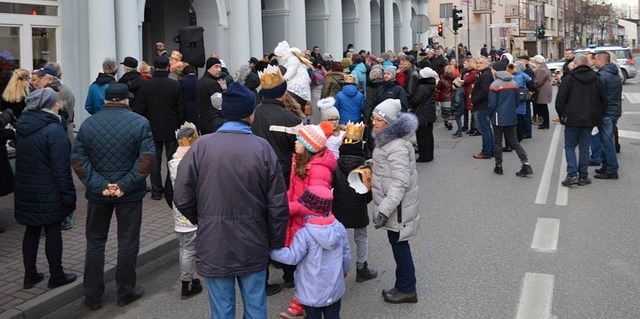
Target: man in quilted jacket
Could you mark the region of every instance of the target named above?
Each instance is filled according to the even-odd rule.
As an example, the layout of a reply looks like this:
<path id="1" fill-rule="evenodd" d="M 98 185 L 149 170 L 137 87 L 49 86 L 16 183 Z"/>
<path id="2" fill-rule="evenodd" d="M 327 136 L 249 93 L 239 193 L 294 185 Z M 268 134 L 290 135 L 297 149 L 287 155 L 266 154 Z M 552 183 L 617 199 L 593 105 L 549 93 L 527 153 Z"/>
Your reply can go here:
<path id="1" fill-rule="evenodd" d="M 84 278 L 85 304 L 92 310 L 101 309 L 104 290 L 103 274 L 105 249 L 111 217 L 115 209 L 118 232 L 118 257 L 116 274 L 118 306 L 125 306 L 141 297 L 144 292 L 140 287 L 136 287 L 136 264 L 138 252 L 143 198 L 146 193 L 146 178 L 152 169 L 154 163 L 155 149 L 149 121 L 145 118 L 129 109 L 128 102 L 133 97 L 126 84 L 112 83 L 105 92 L 105 104 L 102 110 L 84 121 L 77 135 L 71 158 L 71 165 L 78 177 L 86 187 L 87 209 L 86 236 L 87 246 L 85 259 Z"/>

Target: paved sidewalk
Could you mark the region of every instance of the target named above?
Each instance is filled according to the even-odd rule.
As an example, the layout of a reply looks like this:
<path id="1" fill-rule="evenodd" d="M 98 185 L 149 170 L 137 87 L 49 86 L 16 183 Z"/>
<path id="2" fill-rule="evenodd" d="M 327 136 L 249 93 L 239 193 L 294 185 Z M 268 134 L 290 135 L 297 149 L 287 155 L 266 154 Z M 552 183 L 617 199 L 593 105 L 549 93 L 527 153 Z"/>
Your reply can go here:
<path id="1" fill-rule="evenodd" d="M 57 308 L 82 296 L 82 275 L 84 267 L 85 241 L 85 226 L 87 202 L 84 197 L 85 187 L 74 175 L 76 190 L 78 197 L 73 229 L 63 231 L 63 266 L 65 271 L 77 274 L 79 278 L 74 283 L 54 289 L 47 288 L 49 273 L 44 248 L 45 238 L 41 239 L 38 254 L 38 271 L 45 274 L 45 280 L 28 290 L 23 289 L 24 268 L 22 261 L 22 237 L 24 233 L 24 226 L 17 224 L 14 218 L 13 207 L 13 194 L 0 198 L 0 226 L 7 230 L 0 234 L 0 318 L 37 318 Z M 175 248 L 177 244 L 173 231 L 173 218 L 172 213 L 165 200 L 153 200 L 148 196 L 144 198 L 138 267 Z M 115 217 L 113 215 L 106 249 L 105 264 L 105 282 L 113 280 L 117 253 L 116 228 Z"/>

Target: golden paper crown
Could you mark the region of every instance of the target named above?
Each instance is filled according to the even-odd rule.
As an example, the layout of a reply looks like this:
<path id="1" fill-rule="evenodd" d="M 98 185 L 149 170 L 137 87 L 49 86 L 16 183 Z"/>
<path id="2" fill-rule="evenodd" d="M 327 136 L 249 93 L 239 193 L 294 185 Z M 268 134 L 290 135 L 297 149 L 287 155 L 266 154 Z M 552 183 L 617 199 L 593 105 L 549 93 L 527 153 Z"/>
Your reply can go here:
<path id="1" fill-rule="evenodd" d="M 347 124 L 345 131 L 345 139 L 350 140 L 353 142 L 357 142 L 362 140 L 363 138 L 364 130 L 366 125 L 362 122 L 356 124 L 349 121 Z"/>
<path id="2" fill-rule="evenodd" d="M 278 66 L 269 65 L 263 71 L 259 71 L 258 74 L 260 78 L 260 82 L 263 89 L 271 89 L 280 86 L 284 81 L 283 77 L 280 70 Z"/>

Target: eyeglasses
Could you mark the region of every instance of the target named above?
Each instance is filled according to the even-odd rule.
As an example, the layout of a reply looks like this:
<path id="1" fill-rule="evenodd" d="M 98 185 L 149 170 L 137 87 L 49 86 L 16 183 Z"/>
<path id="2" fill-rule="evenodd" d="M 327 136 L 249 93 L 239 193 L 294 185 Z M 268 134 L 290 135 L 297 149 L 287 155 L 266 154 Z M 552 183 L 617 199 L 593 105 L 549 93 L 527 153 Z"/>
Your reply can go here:
<path id="1" fill-rule="evenodd" d="M 339 120 L 339 118 L 329 118 L 331 119 L 327 119 L 327 121 L 334 122 L 338 122 Z"/>

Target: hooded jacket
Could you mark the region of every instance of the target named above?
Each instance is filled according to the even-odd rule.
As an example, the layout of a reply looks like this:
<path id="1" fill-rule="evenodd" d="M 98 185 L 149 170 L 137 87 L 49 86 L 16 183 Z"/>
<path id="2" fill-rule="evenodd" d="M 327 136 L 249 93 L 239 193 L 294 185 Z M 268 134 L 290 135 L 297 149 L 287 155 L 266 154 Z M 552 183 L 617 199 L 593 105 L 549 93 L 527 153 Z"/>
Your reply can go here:
<path id="1" fill-rule="evenodd" d="M 532 78 L 523 71 L 519 70 L 513 74 L 513 81 L 517 83 L 520 91 L 527 88 L 527 84 L 531 79 Z M 518 98 L 518 106 L 516 111 L 518 115 L 522 115 L 526 114 L 526 105 L 529 103 L 526 101 L 519 101 L 519 95 Z"/>
<path id="2" fill-rule="evenodd" d="M 14 192 L 16 221 L 21 225 L 38 226 L 60 223 L 64 217 L 75 210 L 76 204 L 76 191 L 71 173 L 70 156 L 70 143 L 66 133 L 60 123 L 60 118 L 53 113 L 40 110 L 24 111 L 16 123 L 17 145 L 15 163 L 15 188 Z"/>
<path id="3" fill-rule="evenodd" d="M 403 87 L 398 84 L 395 79 L 390 80 L 392 81 L 386 82 L 386 81 L 377 89 L 374 108 L 383 101 L 387 99 L 399 99 L 401 103 L 401 109 L 404 113 L 408 108 L 408 102 L 406 93 Z"/>
<path id="4" fill-rule="evenodd" d="M 222 72 L 219 77 L 215 77 L 207 71 L 205 71 L 202 77 L 198 81 L 196 87 L 196 100 L 198 107 L 199 120 L 198 129 L 204 134 L 208 134 L 214 132 L 223 124 L 225 120 L 222 115 L 221 111 L 217 110 L 212 107 L 210 98 L 214 93 L 218 92 L 222 93 L 224 91 L 219 82 L 225 82 L 227 87 L 233 82 L 233 78 L 229 74 Z"/>
<path id="5" fill-rule="evenodd" d="M 562 84 L 559 88 L 556 97 L 555 107 L 562 123 L 567 126 L 582 127 L 593 127 L 600 124 L 607 107 L 607 101 L 604 91 L 604 87 L 599 75 L 586 65 L 581 65 L 572 70 L 563 80 Z"/>
<path id="6" fill-rule="evenodd" d="M 434 123 L 436 119 L 435 93 L 436 89 L 436 81 L 434 77 L 422 78 L 418 80 L 418 84 L 414 93 L 410 100 L 410 104 L 413 111 L 417 116 L 419 125 L 425 125 L 428 123 Z"/>
<path id="7" fill-rule="evenodd" d="M 619 118 L 621 115 L 622 82 L 619 76 L 617 66 L 613 63 L 606 63 L 598 72 L 603 85 L 604 92 L 607 100 L 607 108 L 605 116 L 611 117 L 615 119 Z"/>
<path id="8" fill-rule="evenodd" d="M 95 81 L 89 87 L 85 103 L 85 108 L 89 114 L 93 115 L 101 110 L 104 104 L 105 96 L 105 91 L 109 84 L 116 82 L 115 76 L 103 73 L 99 73 Z"/>
<path id="9" fill-rule="evenodd" d="M 295 284 L 295 296 L 302 305 L 314 307 L 323 307 L 328 306 L 341 299 L 345 291 L 345 284 L 344 275 L 349 272 L 351 261 L 351 254 L 346 229 L 333 215 L 322 217 L 310 215 L 305 217 L 304 227 L 297 233 L 290 247 L 271 251 L 271 259 L 290 265 L 297 265 L 294 278 Z M 304 211 L 309 210 L 301 204 L 300 209 Z M 299 214 L 307 214 L 303 212 Z"/>
<path id="10" fill-rule="evenodd" d="M 373 152 L 372 179 L 372 189 L 373 201 L 376 211 L 374 218 L 381 213 L 388 217 L 388 221 L 383 228 L 390 231 L 399 232 L 399 241 L 406 241 L 412 238 L 417 234 L 420 218 L 420 213 L 418 197 L 419 192 L 417 183 L 418 175 L 416 169 L 416 157 L 414 147 L 415 133 L 418 126 L 417 118 L 414 114 L 406 113 L 399 113 L 397 120 L 384 128 L 380 133 L 375 135 L 376 146 Z"/>
<path id="11" fill-rule="evenodd" d="M 321 98 L 325 98 L 329 96 L 335 97 L 341 89 L 344 82 L 344 72 L 330 71 L 326 75 L 326 76 L 321 93 Z"/>
<path id="12" fill-rule="evenodd" d="M 340 117 L 339 124 L 346 125 L 349 121 L 353 123 L 358 123 L 362 120 L 362 116 L 365 106 L 364 96 L 357 88 L 356 84 L 346 83 L 341 90 L 335 97 L 335 108 L 339 111 Z"/>
<path id="13" fill-rule="evenodd" d="M 136 103 L 136 99 L 139 95 L 140 90 L 145 80 L 142 76 L 138 71 L 133 70 L 122 75 L 122 76 L 118 81 L 118 83 L 126 84 L 128 87 L 130 92 L 134 95 L 134 99 L 129 99 L 129 105 L 131 109 L 135 109 Z"/>
<path id="14" fill-rule="evenodd" d="M 505 71 L 497 71 L 495 80 L 491 83 L 488 99 L 488 107 L 491 123 L 497 126 L 513 126 L 517 124 L 517 117 L 516 110 L 518 106 L 518 94 L 519 86 L 513 79 L 512 75 Z"/>
<path id="15" fill-rule="evenodd" d="M 331 189 L 333 172 L 336 168 L 337 163 L 333 153 L 326 148 L 323 153 L 316 155 L 306 166 L 307 175 L 304 179 L 300 179 L 295 173 L 295 160 L 296 154 L 293 155 L 292 160 L 291 172 L 289 188 L 287 192 L 287 196 L 289 204 L 290 214 L 287 229 L 287 233 L 285 241 L 285 246 L 289 247 L 293 240 L 294 236 L 299 229 L 303 227 L 303 223 L 302 216 L 295 213 L 299 211 L 298 206 L 302 205 L 297 200 L 309 186 L 316 185 L 321 185 Z"/>

